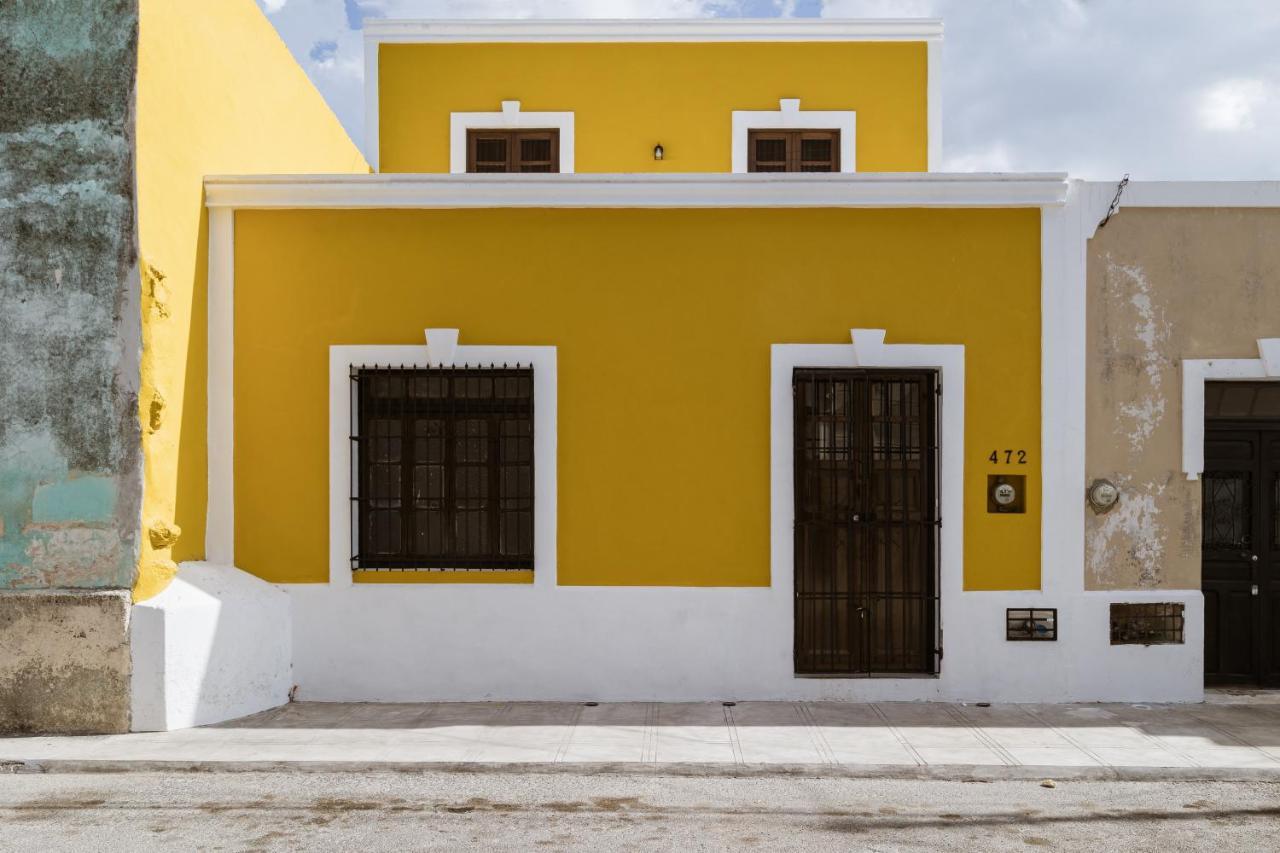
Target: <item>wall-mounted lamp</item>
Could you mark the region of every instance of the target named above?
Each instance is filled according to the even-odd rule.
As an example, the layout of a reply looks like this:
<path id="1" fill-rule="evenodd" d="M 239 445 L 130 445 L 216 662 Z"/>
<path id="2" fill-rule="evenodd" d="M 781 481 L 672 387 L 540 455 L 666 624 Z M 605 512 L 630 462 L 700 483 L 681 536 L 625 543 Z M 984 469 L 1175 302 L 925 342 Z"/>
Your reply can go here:
<path id="1" fill-rule="evenodd" d="M 664 159 L 664 155 L 665 153 L 664 148 L 661 143 L 654 145 L 653 154 L 654 161 L 660 161 Z"/>

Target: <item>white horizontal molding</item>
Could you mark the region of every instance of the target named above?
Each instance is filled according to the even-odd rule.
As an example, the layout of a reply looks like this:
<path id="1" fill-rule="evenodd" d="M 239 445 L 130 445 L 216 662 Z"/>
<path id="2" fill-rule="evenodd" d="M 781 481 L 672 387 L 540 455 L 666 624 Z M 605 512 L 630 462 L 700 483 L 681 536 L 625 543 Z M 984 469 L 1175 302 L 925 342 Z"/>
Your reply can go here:
<path id="1" fill-rule="evenodd" d="M 1120 197 L 1119 207 L 1225 207 L 1257 208 L 1280 207 L 1280 181 L 1135 181 L 1129 183 Z M 1088 182 L 1090 186 L 1106 187 L 1114 194 L 1115 183 Z"/>
<path id="2" fill-rule="evenodd" d="M 668 19 L 628 20 L 414 20 L 366 19 L 363 28 L 366 41 L 422 43 L 496 42 L 690 42 L 757 41 L 913 41 L 942 39 L 943 25 L 941 19 L 921 18 L 885 18 L 881 19 L 809 19 L 805 20 L 751 19 L 674 20 Z"/>
<path id="3" fill-rule="evenodd" d="M 614 207 L 697 208 L 736 207 L 1035 207 L 1063 205 L 1068 190 L 1065 175 L 1050 173 L 1008 174 L 887 173 L 829 174 L 718 174 L 694 175 L 586 174 L 458 175 L 429 174 L 214 176 L 205 179 L 206 203 L 210 208 L 387 208 Z"/>

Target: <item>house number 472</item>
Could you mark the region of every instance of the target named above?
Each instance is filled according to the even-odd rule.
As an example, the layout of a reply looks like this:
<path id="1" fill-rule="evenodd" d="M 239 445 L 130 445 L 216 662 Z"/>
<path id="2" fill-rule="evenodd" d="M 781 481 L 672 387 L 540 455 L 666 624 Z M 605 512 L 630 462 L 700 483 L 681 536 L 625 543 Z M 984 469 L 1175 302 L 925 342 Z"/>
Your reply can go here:
<path id="1" fill-rule="evenodd" d="M 1021 449 L 1017 450 L 1009 449 L 1003 450 L 993 450 L 988 457 L 989 462 L 995 464 L 1016 464 L 1023 465 L 1027 464 L 1027 451 Z"/>

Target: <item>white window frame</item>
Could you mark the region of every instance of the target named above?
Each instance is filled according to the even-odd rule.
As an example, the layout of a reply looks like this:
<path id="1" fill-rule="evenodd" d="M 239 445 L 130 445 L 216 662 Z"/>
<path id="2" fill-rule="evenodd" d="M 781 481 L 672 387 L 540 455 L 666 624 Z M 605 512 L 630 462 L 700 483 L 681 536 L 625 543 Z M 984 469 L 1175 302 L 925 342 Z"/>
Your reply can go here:
<path id="1" fill-rule="evenodd" d="M 731 169 L 732 173 L 747 173 L 749 165 L 749 133 L 754 130 L 838 130 L 840 134 L 840 173 L 856 173 L 856 111 L 800 110 L 800 99 L 780 99 L 778 111 L 744 111 L 736 110 L 732 112 L 732 148 Z"/>
<path id="2" fill-rule="evenodd" d="M 1183 470 L 1188 480 L 1197 480 L 1204 472 L 1205 414 L 1205 382 L 1210 381 L 1254 381 L 1261 380 L 1280 381 L 1280 338 L 1257 339 L 1259 359 L 1183 359 L 1183 445 L 1182 450 Z"/>
<path id="3" fill-rule="evenodd" d="M 450 174 L 467 174 L 467 134 L 469 130 L 487 130 L 554 129 L 558 131 L 559 163 L 559 173 L 568 174 L 574 173 L 575 146 L 574 141 L 574 113 L 570 111 L 548 112 L 525 112 L 521 110 L 521 102 L 516 100 L 502 102 L 500 112 L 451 112 L 450 117 Z"/>
<path id="4" fill-rule="evenodd" d="M 353 365 L 388 364 L 410 367 L 447 367 L 459 364 L 484 367 L 518 364 L 532 364 L 534 377 L 534 587 L 546 589 L 556 585 L 557 525 L 557 355 L 555 346 L 459 346 L 457 329 L 426 329 L 426 346 L 384 345 L 331 345 L 329 353 L 329 584 L 334 587 L 384 586 L 388 584 L 356 584 L 351 574 L 352 534 L 350 499 L 355 463 L 349 435 L 355 403 L 351 393 L 350 371 Z M 434 584 L 406 583 L 401 585 L 431 589 Z"/>

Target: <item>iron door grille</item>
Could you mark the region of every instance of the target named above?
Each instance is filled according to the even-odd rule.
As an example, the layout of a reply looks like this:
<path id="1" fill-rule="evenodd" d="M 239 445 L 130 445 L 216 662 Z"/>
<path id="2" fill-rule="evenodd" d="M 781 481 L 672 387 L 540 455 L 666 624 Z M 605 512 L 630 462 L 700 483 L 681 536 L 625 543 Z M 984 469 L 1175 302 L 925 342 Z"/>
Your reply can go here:
<path id="1" fill-rule="evenodd" d="M 353 405 L 351 440 L 353 451 L 352 482 L 353 570 L 532 570 L 534 537 L 533 372 L 532 367 L 418 368 L 366 366 L 351 369 Z"/>
<path id="2" fill-rule="evenodd" d="M 938 414 L 940 390 L 935 371 L 835 369 L 797 369 L 793 375 L 795 430 L 795 672 L 814 675 L 937 674 L 940 656 L 938 574 Z"/>

